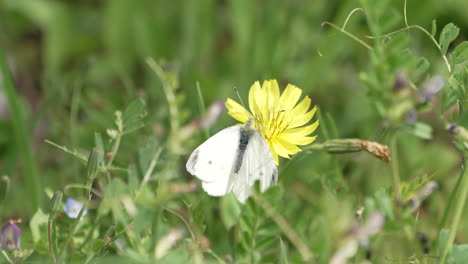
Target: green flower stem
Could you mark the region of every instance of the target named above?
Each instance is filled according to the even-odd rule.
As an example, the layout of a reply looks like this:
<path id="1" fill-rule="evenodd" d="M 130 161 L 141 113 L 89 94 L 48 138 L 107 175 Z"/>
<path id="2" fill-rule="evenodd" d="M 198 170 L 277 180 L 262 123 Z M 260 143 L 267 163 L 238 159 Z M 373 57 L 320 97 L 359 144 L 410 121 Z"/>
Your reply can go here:
<path id="1" fill-rule="evenodd" d="M 116 138 L 112 148 L 112 154 L 106 166 L 107 167 L 111 167 L 112 163 L 113 162 L 118 150 L 120 146 L 121 137 L 122 135 L 120 130 Z"/>
<path id="2" fill-rule="evenodd" d="M 28 133 L 29 129 L 25 126 L 26 122 L 22 109 L 20 100 L 15 88 L 13 80 L 8 65 L 6 55 L 4 49 L 0 46 L 0 65 L 3 77 L 3 86 L 8 99 L 12 116 L 13 128 L 18 151 L 20 157 L 23 157 L 23 161 L 26 190 L 31 196 L 29 209 L 33 208 L 37 208 L 41 206 L 43 197 L 42 192 L 41 182 L 38 174 L 36 165 L 29 140 L 30 133 Z"/>
<path id="3" fill-rule="evenodd" d="M 56 260 L 55 252 L 53 244 L 52 233 L 52 223 L 53 221 L 50 216 L 48 222 L 48 236 L 49 248 L 50 254 L 54 264 L 57 263 L 57 258 Z"/>
<path id="4" fill-rule="evenodd" d="M 466 169 L 468 165 L 468 158 L 465 154 L 464 160 L 463 171 L 463 177 L 460 188 L 460 193 L 455 205 L 455 210 L 449 233 L 448 238 L 444 247 L 440 263 L 444 264 L 451 249 L 455 238 L 456 233 L 464 207 L 466 200 L 468 192 L 468 170 Z"/>
<path id="5" fill-rule="evenodd" d="M 70 244 L 71 240 L 72 239 L 76 228 L 85 210 L 88 205 L 88 201 L 86 201 L 83 205 L 78 215 L 73 224 L 69 234 L 68 235 L 66 242 L 62 245 L 57 263 L 62 263 L 66 254 L 65 253 L 67 246 Z"/>

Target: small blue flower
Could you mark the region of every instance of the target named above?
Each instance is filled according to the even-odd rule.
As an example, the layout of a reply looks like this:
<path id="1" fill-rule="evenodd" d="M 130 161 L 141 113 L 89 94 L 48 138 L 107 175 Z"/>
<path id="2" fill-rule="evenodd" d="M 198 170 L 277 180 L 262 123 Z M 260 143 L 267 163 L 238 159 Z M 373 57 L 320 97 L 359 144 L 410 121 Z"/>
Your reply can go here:
<path id="1" fill-rule="evenodd" d="M 75 219 L 77 218 L 79 213 L 83 206 L 83 204 L 71 198 L 68 198 L 66 201 L 65 208 L 64 210 L 67 216 L 71 218 Z M 83 213 L 83 217 L 84 216 L 87 214 L 88 210 L 86 208 Z"/>
<path id="2" fill-rule="evenodd" d="M 20 249 L 20 241 L 21 231 L 19 227 L 11 220 L 9 220 L 3 226 L 0 232 L 0 249 L 16 250 Z"/>

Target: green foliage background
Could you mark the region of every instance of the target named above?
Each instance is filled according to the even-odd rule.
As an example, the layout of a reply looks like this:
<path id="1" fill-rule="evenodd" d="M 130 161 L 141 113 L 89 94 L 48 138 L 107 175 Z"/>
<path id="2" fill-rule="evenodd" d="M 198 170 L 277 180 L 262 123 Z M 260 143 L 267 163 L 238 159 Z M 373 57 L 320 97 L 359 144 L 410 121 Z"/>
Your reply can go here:
<path id="1" fill-rule="evenodd" d="M 369 251 L 362 247 L 353 260 L 358 264 L 368 256 L 376 263 L 413 260 L 419 263 L 439 263 L 441 230 L 451 226 L 464 156 L 463 138 L 447 133 L 446 126 L 451 123 L 467 127 L 465 89 L 467 84 L 466 41 L 468 37 L 468 2 L 462 0 L 434 1 L 409 1 L 406 7 L 407 23 L 436 31 L 434 39 L 439 41 L 439 34 L 447 23 L 454 23 L 460 32 L 448 48 L 446 63 L 430 36 L 415 28 L 373 40 L 365 36 L 381 36 L 405 27 L 404 1 L 370 1 L 188 0 L 184 1 L 128 0 L 99 1 L 0 0 L 0 40 L 15 81 L 17 100 L 8 104 L 20 106 L 16 116 L 13 109 L 0 120 L 0 173 L 10 177 L 10 190 L 0 206 L 0 221 L 22 218 L 23 247 L 36 249 L 29 260 L 43 261 L 50 257 L 46 227 L 48 216 L 37 214 L 38 207 L 47 215 L 48 201 L 56 190 L 64 191 L 64 197 L 84 201 L 88 198 L 82 187 L 89 183 L 88 156 L 94 146 L 111 153 L 117 142 L 106 134 L 107 129 L 117 129 L 115 111 L 123 111 L 133 102 L 138 105 L 125 121 L 131 130 L 139 128 L 139 117 L 144 117 L 144 127 L 122 136 L 115 160 L 100 158 L 95 187 L 102 196 L 89 202 L 90 212 L 78 225 L 62 256 L 69 261 L 105 263 L 118 259 L 138 263 L 154 263 L 156 246 L 173 230 L 182 232 L 177 245 L 168 249 L 160 263 L 280 263 L 327 263 L 347 238 L 347 232 L 356 221 L 355 212 L 365 206 L 364 219 L 377 209 L 387 217 L 384 229 L 370 241 Z M 339 138 L 357 138 L 375 141 L 391 146 L 392 161 L 388 164 L 366 153 L 334 155 L 318 151 L 306 151 L 289 160 L 280 160 L 279 184 L 259 197 L 290 225 L 313 256 L 307 261 L 276 218 L 255 200 L 241 206 L 229 196 L 221 199 L 207 196 L 200 188 L 192 188 L 197 181 L 185 171 L 185 162 L 191 151 L 210 135 L 236 122 L 225 113 L 207 133 L 199 131 L 188 139 L 180 140 L 180 129 L 203 114 L 203 109 L 219 99 L 236 98 L 235 86 L 245 102 L 251 83 L 276 78 L 282 87 L 291 83 L 301 88 L 319 108 L 318 142 Z M 409 198 L 422 187 L 416 183 L 426 176 L 441 185 L 419 208 L 411 211 L 394 198 L 396 174 Z M 433 101 L 421 105 L 417 99 L 430 78 L 442 75 L 445 85 Z M 68 239 L 73 221 L 58 213 L 53 240 L 59 245 Z M 456 233 L 456 244 L 468 243 L 467 213 L 465 209 Z M 399 73 L 406 77 L 406 94 L 393 89 Z M 417 232 L 425 233 L 431 250 L 424 253 Z M 344 32 L 322 22 L 328 21 L 340 28 L 354 8 L 362 8 L 351 15 Z M 414 109 L 418 114 L 417 124 L 407 122 L 406 114 Z M 155 164 L 148 182 L 141 184 L 152 160 Z M 72 155 L 46 143 L 45 139 L 71 150 Z M 468 251 L 461 247 L 453 250 L 468 257 Z M 28 145 L 17 143 L 21 138 L 30 140 Z M 457 263 L 457 256 L 452 254 L 448 260 Z M 128 202 L 134 205 L 136 213 L 129 209 Z M 39 230 L 37 235 L 30 233 L 35 227 Z M 14 130 L 23 121 L 22 129 Z M 198 82 L 202 97 L 199 101 Z"/>

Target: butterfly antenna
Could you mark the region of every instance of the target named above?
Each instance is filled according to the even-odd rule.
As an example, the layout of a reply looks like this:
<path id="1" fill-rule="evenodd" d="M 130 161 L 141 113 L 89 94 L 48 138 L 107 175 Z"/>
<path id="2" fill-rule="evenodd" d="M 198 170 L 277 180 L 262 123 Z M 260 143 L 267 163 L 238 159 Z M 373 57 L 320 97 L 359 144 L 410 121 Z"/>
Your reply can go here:
<path id="1" fill-rule="evenodd" d="M 243 107 L 245 108 L 245 106 L 240 95 L 238 90 L 236 86 L 235 85 L 234 89 Z"/>

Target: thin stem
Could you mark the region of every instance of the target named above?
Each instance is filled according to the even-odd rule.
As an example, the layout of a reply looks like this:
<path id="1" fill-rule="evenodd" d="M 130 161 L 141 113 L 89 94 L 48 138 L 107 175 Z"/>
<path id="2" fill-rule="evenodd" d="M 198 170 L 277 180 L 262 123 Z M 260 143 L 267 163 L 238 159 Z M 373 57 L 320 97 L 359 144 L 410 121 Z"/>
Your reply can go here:
<path id="1" fill-rule="evenodd" d="M 445 64 L 446 64 L 449 73 L 450 71 L 451 73 L 451 67 L 446 56 L 443 52 L 441 47 L 435 38 L 424 28 L 418 25 L 409 25 L 409 26 L 380 36 L 367 36 L 367 38 L 374 39 L 387 37 L 402 32 L 412 29 L 419 29 L 429 37 L 435 45 L 436 47 L 439 51 L 440 52 Z"/>
<path id="2" fill-rule="evenodd" d="M 397 148 L 397 135 L 395 134 L 392 139 L 391 142 L 392 160 L 391 164 L 392 174 L 392 180 L 394 197 L 397 199 L 401 198 L 400 197 L 400 183 L 399 166 Z"/>
<path id="3" fill-rule="evenodd" d="M 341 30 L 345 30 L 345 28 L 352 15 L 357 11 L 361 11 L 365 14 L 364 10 L 361 8 L 356 8 L 352 10 L 348 15 L 341 29 Z"/>
<path id="4" fill-rule="evenodd" d="M 4 250 L 1 250 L 2 253 L 6 259 L 9 263 L 13 263 L 13 262 L 8 255 Z"/>
<path id="5" fill-rule="evenodd" d="M 112 163 L 113 162 L 120 145 L 121 137 L 122 135 L 120 130 L 117 136 L 111 152 L 112 154 L 106 166 L 107 167 L 111 167 Z"/>
<path id="6" fill-rule="evenodd" d="M 57 258 L 56 260 L 55 252 L 53 244 L 52 233 L 52 217 L 49 217 L 48 224 L 48 235 L 49 249 L 53 262 L 53 263 L 57 263 Z"/>
<path id="7" fill-rule="evenodd" d="M 147 183 L 149 180 L 152 173 L 161 153 L 162 149 L 163 148 L 159 148 L 156 152 L 153 158 L 150 163 L 150 164 L 146 172 L 136 195 L 136 198 L 138 198 L 142 191 L 144 187 Z"/>
<path id="8" fill-rule="evenodd" d="M 0 66 L 3 79 L 2 85 L 7 96 L 11 114 L 12 116 L 13 129 L 15 140 L 17 144 L 16 148 L 18 152 L 19 156 L 23 158 L 24 173 L 26 189 L 31 196 L 31 208 L 37 208 L 42 206 L 42 198 L 43 200 L 41 182 L 37 170 L 36 163 L 32 151 L 28 132 L 29 130 L 26 126 L 26 121 L 20 99 L 16 91 L 13 79 L 7 61 L 5 50 L 0 46 Z"/>
<path id="9" fill-rule="evenodd" d="M 362 40 L 355 36 L 349 32 L 341 28 L 340 28 L 334 24 L 330 22 L 326 21 L 321 24 L 323 27 L 323 25 L 327 25 L 331 26 L 336 29 L 340 31 L 348 36 L 359 43 L 367 48 L 367 49 L 372 50 L 372 47 L 368 44 Z"/>
<path id="10" fill-rule="evenodd" d="M 460 186 L 461 182 L 463 178 L 464 171 L 462 170 L 461 169 L 460 174 L 451 192 L 449 199 L 445 208 L 443 216 L 441 221 L 439 225 L 439 229 L 440 229 L 444 228 L 447 222 L 450 212 L 451 209 L 457 193 Z"/>
<path id="11" fill-rule="evenodd" d="M 163 90 L 166 96 L 167 102 L 168 102 L 170 119 L 171 129 L 173 131 L 177 131 L 179 125 L 178 121 L 179 113 L 176 102 L 175 101 L 175 95 L 172 88 L 168 83 L 165 77 L 165 74 L 162 68 L 151 58 L 146 58 L 146 62 L 150 67 L 156 74 L 160 80 L 161 81 Z"/>
<path id="12" fill-rule="evenodd" d="M 66 241 L 62 246 L 60 250 L 59 258 L 58 259 L 58 263 L 61 263 L 65 256 L 65 251 L 67 247 L 70 243 L 73 236 L 76 228 L 86 208 L 88 204 L 88 201 L 86 201 L 83 205 L 80 211 L 71 228 L 70 233 L 69 233 Z"/>
<path id="13" fill-rule="evenodd" d="M 275 221 L 278 226 L 295 247 L 296 247 L 304 261 L 311 261 L 314 256 L 308 247 L 301 239 L 299 236 L 282 215 L 277 213 L 274 208 L 269 202 L 258 195 L 254 193 L 253 197 L 259 206 Z"/>
<path id="14" fill-rule="evenodd" d="M 200 114 L 202 116 L 204 115 L 206 111 L 206 107 L 203 96 L 200 86 L 199 82 L 197 80 L 196 85 L 198 97 L 199 100 L 197 101 L 199 102 Z M 208 127 L 204 129 L 205 138 L 208 139 L 210 134 L 209 129 Z"/>
<path id="15" fill-rule="evenodd" d="M 88 159 L 79 153 L 75 151 L 69 150 L 67 147 L 61 146 L 53 142 L 46 139 L 45 142 L 67 153 L 72 155 L 77 158 L 86 163 Z"/>
<path id="16" fill-rule="evenodd" d="M 455 205 L 455 210 L 449 233 L 448 238 L 444 247 L 440 263 L 445 264 L 445 262 L 449 252 L 450 252 L 455 238 L 456 233 L 462 214 L 466 200 L 468 192 L 468 170 L 466 169 L 468 165 L 468 160 L 466 156 L 464 157 L 463 172 L 463 177 L 460 188 L 460 193 Z"/>

